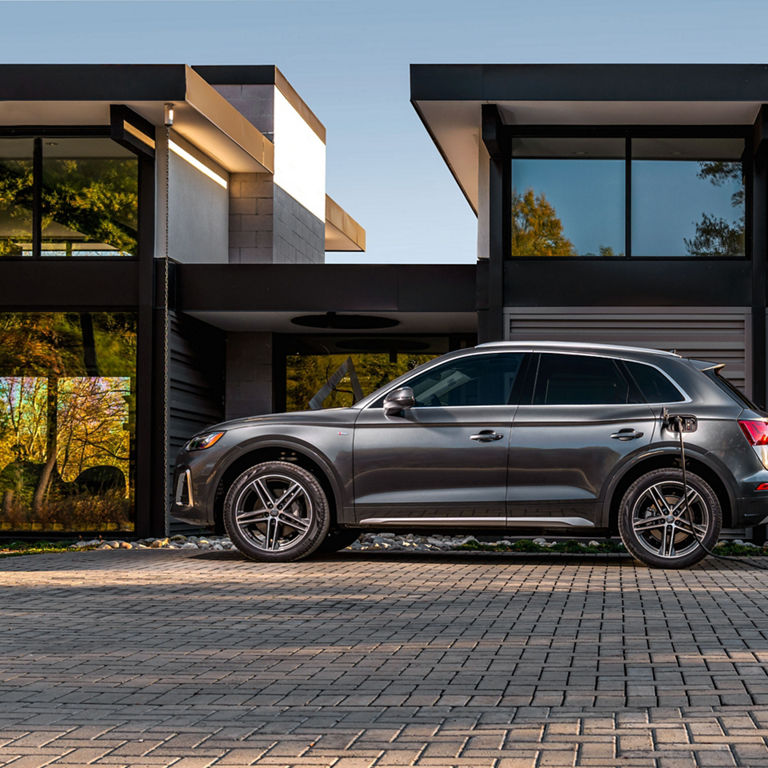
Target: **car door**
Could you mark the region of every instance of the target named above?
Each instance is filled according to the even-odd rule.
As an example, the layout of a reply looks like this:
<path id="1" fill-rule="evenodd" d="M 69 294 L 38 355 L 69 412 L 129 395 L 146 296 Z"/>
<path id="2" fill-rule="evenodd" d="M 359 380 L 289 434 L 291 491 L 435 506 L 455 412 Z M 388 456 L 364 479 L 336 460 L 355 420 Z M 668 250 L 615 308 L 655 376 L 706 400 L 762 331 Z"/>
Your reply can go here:
<path id="1" fill-rule="evenodd" d="M 600 525 L 601 499 L 608 479 L 616 466 L 630 454 L 644 448 L 652 441 L 657 419 L 620 362 L 606 356 L 542 352 L 531 367 L 533 373 L 528 394 L 517 410 L 510 440 L 507 507 L 509 526 L 548 525 L 555 527 L 576 527 Z"/>
<path id="2" fill-rule="evenodd" d="M 507 453 L 515 406 L 509 403 L 525 353 L 478 352 L 456 357 L 417 375 L 400 386 L 412 386 L 416 405 L 395 416 L 385 416 L 382 398 L 362 411 L 356 422 L 354 437 L 354 489 L 356 518 L 361 525 L 395 526 L 399 523 L 438 525 L 460 524 L 464 520 L 471 526 L 504 527 L 506 510 Z"/>

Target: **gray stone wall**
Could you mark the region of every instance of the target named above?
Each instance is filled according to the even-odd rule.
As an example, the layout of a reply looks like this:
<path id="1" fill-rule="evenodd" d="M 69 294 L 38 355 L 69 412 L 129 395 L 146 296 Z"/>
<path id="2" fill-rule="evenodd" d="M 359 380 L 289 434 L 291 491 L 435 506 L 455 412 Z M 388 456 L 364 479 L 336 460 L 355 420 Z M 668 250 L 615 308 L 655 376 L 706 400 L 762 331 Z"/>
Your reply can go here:
<path id="1" fill-rule="evenodd" d="M 230 176 L 229 195 L 229 263 L 320 263 L 324 262 L 325 240 L 325 224 L 273 182 L 269 174 L 234 174 Z"/>
<path id="2" fill-rule="evenodd" d="M 319 219 L 282 189 L 275 184 L 274 189 L 274 263 L 323 263 L 325 252 L 325 223 Z"/>
<path id="3" fill-rule="evenodd" d="M 229 332 L 227 336 L 226 349 L 226 391 L 225 410 L 227 419 L 270 413 L 274 411 L 272 393 L 272 334 L 267 332 Z"/>
<path id="4" fill-rule="evenodd" d="M 232 174 L 230 178 L 229 193 L 229 263 L 273 263 L 273 214 L 274 210 L 273 195 L 274 185 L 270 174 Z"/>

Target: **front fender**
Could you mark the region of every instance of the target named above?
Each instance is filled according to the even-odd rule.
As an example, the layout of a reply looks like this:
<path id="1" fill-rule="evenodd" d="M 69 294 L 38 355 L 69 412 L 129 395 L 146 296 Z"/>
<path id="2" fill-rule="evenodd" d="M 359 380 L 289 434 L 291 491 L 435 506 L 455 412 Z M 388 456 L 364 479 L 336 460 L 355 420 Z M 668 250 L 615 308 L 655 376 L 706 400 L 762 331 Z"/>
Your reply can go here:
<path id="1" fill-rule="evenodd" d="M 338 449 L 330 456 L 315 445 L 295 435 L 273 434 L 255 435 L 242 440 L 220 457 L 213 475 L 215 479 L 209 486 L 209 508 L 213 509 L 216 492 L 222 479 L 231 466 L 250 453 L 266 449 L 279 449 L 293 451 L 306 457 L 318 466 L 328 480 L 335 498 L 338 522 L 345 522 L 351 501 L 351 453 L 352 447 L 351 430 L 349 430 L 349 444 L 333 446 Z M 345 467 L 349 468 L 344 476 Z"/>

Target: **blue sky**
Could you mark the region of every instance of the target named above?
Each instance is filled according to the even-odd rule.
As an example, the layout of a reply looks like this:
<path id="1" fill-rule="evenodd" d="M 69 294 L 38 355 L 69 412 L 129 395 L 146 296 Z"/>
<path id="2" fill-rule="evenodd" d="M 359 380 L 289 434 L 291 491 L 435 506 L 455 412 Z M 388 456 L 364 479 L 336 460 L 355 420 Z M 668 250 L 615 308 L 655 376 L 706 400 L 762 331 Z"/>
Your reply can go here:
<path id="1" fill-rule="evenodd" d="M 30 0 L 19 2 L 0 0 L 0 60 L 6 63 L 29 62 L 243 64 L 276 63 L 328 128 L 328 192 L 368 229 L 368 254 L 331 257 L 333 261 L 474 263 L 476 220 L 409 103 L 409 63 L 713 62 L 758 63 L 767 62 L 768 4 L 763 0 L 645 0 L 641 3 L 622 0 L 478 0 L 459 2 L 452 0 L 225 0 L 108 1 Z"/>

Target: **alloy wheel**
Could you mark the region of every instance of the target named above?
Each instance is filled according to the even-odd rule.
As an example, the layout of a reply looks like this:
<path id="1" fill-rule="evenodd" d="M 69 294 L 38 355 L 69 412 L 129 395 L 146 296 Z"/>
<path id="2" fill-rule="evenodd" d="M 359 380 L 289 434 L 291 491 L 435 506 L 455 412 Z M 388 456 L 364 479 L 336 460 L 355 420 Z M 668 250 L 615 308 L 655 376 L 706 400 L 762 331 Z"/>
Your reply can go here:
<path id="1" fill-rule="evenodd" d="M 294 478 L 279 474 L 263 474 L 257 476 L 241 489 L 234 503 L 234 521 L 239 531 L 250 544 L 261 551 L 275 553 L 284 551 L 295 546 L 309 534 L 314 517 L 314 507 L 308 489 Z"/>
<path id="2" fill-rule="evenodd" d="M 710 509 L 702 496 L 695 488 L 687 487 L 687 506 L 682 482 L 675 480 L 665 480 L 649 486 L 636 500 L 631 513 L 631 525 L 637 540 L 640 545 L 653 555 L 667 559 L 673 559 L 683 557 L 699 548 L 699 541 L 704 539 L 710 527 Z"/>

